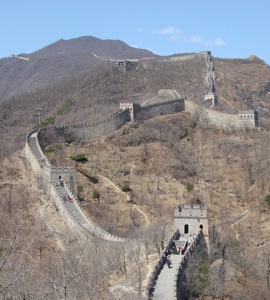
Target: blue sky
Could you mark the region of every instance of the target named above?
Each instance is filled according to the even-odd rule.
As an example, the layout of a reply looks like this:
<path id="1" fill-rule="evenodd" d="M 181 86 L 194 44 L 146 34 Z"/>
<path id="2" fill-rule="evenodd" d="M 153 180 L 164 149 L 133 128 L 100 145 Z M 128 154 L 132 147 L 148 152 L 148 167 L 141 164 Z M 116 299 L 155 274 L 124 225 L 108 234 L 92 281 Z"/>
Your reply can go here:
<path id="1" fill-rule="evenodd" d="M 0 22 L 0 33 L 1 39 L 0 58 L 6 57 L 12 54 L 31 53 L 62 38 L 69 39 L 84 36 L 92 36 L 102 39 L 114 39 L 121 40 L 132 46 L 150 50 L 157 54 L 166 55 L 189 52 L 211 51 L 214 57 L 231 58 L 247 58 L 254 53 L 270 65 L 270 43 L 269 39 L 270 19 L 270 0 L 264 0 L 163 0 L 79 0 L 0 0 L 1 17 Z"/>

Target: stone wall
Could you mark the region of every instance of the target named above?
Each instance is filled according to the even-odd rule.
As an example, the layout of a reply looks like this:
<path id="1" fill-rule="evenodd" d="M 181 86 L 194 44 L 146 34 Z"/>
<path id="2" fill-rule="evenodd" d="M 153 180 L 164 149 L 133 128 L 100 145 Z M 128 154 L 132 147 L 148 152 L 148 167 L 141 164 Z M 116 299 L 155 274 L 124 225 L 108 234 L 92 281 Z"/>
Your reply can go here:
<path id="1" fill-rule="evenodd" d="M 199 55 L 201 54 L 194 53 L 190 53 L 192 54 L 188 54 L 180 55 L 171 56 L 168 58 L 164 59 L 164 61 L 177 61 L 190 60 L 195 58 Z"/>
<path id="2" fill-rule="evenodd" d="M 206 107 L 205 102 L 205 100 L 211 100 L 211 106 L 213 106 L 217 105 L 217 96 L 215 95 L 216 87 L 215 88 L 216 79 L 214 67 L 212 58 L 211 53 L 210 51 L 203 51 L 205 52 L 200 52 L 200 55 L 203 55 L 205 58 L 206 64 L 206 68 L 205 81 L 206 91 L 204 99 L 203 106 Z"/>
<path id="3" fill-rule="evenodd" d="M 65 205 L 64 201 L 61 198 L 61 196 L 57 189 L 55 184 L 51 183 L 47 194 L 49 198 L 49 200 L 53 202 L 57 210 L 61 217 L 68 226 L 69 227 L 76 231 L 79 235 L 84 236 L 85 232 L 82 231 L 78 223 L 74 217 Z M 71 194 L 70 192 L 70 196 L 74 196 Z"/>
<path id="4" fill-rule="evenodd" d="M 224 113 L 210 109 L 205 108 L 195 103 L 185 99 L 185 111 L 189 112 L 193 116 L 201 122 L 211 124 L 225 128 L 229 129 L 236 128 L 242 129 L 249 128 L 253 128 L 258 127 L 258 116 L 257 112 L 253 111 L 246 112 L 245 116 L 250 116 L 248 117 L 242 117 L 244 116 L 241 112 L 238 114 L 234 114 Z"/>
<path id="5" fill-rule="evenodd" d="M 191 234 L 197 234 L 203 229 L 205 235 L 208 235 L 208 222 L 207 211 L 204 205 L 202 204 L 195 204 L 193 205 L 181 205 L 183 206 L 178 205 L 175 210 L 174 217 L 174 230 L 178 230 L 182 233 L 190 235 Z"/>
<path id="6" fill-rule="evenodd" d="M 30 147 L 28 141 L 33 133 L 35 133 L 34 129 L 33 131 L 29 132 L 26 138 L 25 149 L 24 147 L 25 156 L 28 161 L 30 164 L 33 171 L 38 174 L 40 171 L 41 170 L 40 165 Z"/>
<path id="7" fill-rule="evenodd" d="M 185 277 L 185 271 L 190 261 L 196 254 L 201 256 L 203 252 L 204 253 L 205 253 L 204 248 L 206 248 L 206 245 L 203 233 L 199 233 L 195 240 L 192 244 L 188 251 L 185 253 L 183 258 L 179 266 L 179 268 L 174 280 L 175 299 L 179 300 L 183 300 L 187 299 L 186 291 L 183 285 Z"/>
<path id="8" fill-rule="evenodd" d="M 123 242 L 125 239 L 113 235 L 103 229 L 92 221 L 82 209 L 75 196 L 74 195 L 74 190 L 78 191 L 76 187 L 77 182 L 75 169 L 62 167 L 52 167 L 46 163 L 47 160 L 39 144 L 38 137 L 41 137 L 36 131 L 31 131 L 27 136 L 25 148 L 25 155 L 30 164 L 37 176 L 37 182 L 38 188 L 43 190 L 49 200 L 53 202 L 58 211 L 64 219 L 66 223 L 74 228 L 79 229 L 80 234 L 94 235 L 106 241 L 117 242 Z M 59 176 L 63 179 L 66 195 L 71 199 L 74 206 L 71 207 L 66 204 L 70 201 L 64 200 L 63 189 L 60 193 L 59 186 Z"/>
<path id="9" fill-rule="evenodd" d="M 186 299 L 185 296 L 185 292 L 183 288 L 183 282 L 185 270 L 189 262 L 194 256 L 195 253 L 199 251 L 207 253 L 204 248 L 207 248 L 202 230 L 196 237 L 190 246 L 185 253 L 178 267 L 177 266 L 177 271 L 174 280 L 174 295 L 173 299 L 178 300 Z M 167 249 L 173 249 L 174 245 L 173 241 L 179 239 L 180 235 L 179 229 L 177 230 L 169 242 L 156 265 L 154 267 L 149 277 L 147 286 L 146 295 L 146 299 L 150 300 L 155 299 L 154 295 L 154 291 L 157 279 L 159 274 L 162 270 L 166 262 L 164 254 Z"/>
<path id="10" fill-rule="evenodd" d="M 150 105 L 142 106 L 141 107 L 140 111 L 141 113 L 146 115 L 149 118 L 151 118 L 163 115 L 171 114 L 185 110 L 184 99 L 174 99 L 174 100 L 162 102 Z"/>
<path id="11" fill-rule="evenodd" d="M 42 144 L 45 145 L 46 143 L 46 135 L 51 134 L 55 136 L 59 141 L 64 142 L 71 141 L 75 140 L 88 141 L 101 137 L 107 134 L 115 131 L 131 120 L 130 114 L 128 109 L 120 110 L 115 113 L 110 115 L 106 118 L 100 121 L 92 123 L 79 123 L 70 125 L 62 126 L 53 126 L 42 128 L 39 135 Z"/>
<path id="12" fill-rule="evenodd" d="M 180 234 L 179 230 L 176 230 L 174 234 L 167 244 L 167 245 L 162 254 L 160 258 L 154 267 L 149 277 L 147 285 L 146 295 L 146 299 L 152 299 L 152 297 L 156 283 L 158 276 L 166 262 L 165 255 L 166 250 L 172 250 L 172 252 L 175 245 L 173 241 L 179 239 L 180 235 Z"/>

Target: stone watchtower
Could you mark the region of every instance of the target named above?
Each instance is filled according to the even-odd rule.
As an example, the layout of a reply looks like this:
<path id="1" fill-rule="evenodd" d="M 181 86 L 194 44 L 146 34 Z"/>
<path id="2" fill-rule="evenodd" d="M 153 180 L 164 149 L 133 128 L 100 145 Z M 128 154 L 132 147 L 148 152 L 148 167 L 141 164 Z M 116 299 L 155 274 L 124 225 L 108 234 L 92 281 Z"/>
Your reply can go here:
<path id="1" fill-rule="evenodd" d="M 134 122 L 136 118 L 137 115 L 141 110 L 140 104 L 130 103 L 120 103 L 120 110 L 124 110 L 127 109 L 129 110 L 131 122 Z"/>
<path id="2" fill-rule="evenodd" d="M 251 111 L 239 111 L 238 115 L 237 116 L 238 121 L 241 123 L 242 127 L 252 127 L 250 128 L 258 127 L 259 125 L 259 119 L 258 112 L 253 110 L 249 110 Z"/>
<path id="3" fill-rule="evenodd" d="M 209 249 L 208 225 L 207 209 L 204 204 L 186 204 L 184 205 L 178 205 L 175 210 L 174 217 L 174 231 L 179 230 L 181 235 L 190 236 L 188 235 L 198 234 L 198 232 L 202 231 L 208 248 Z"/>
<path id="4" fill-rule="evenodd" d="M 119 71 L 125 73 L 133 69 L 137 66 L 137 62 L 136 61 L 126 60 L 117 60 L 112 62 L 112 70 L 115 71 Z"/>
<path id="5" fill-rule="evenodd" d="M 214 67 L 212 58 L 211 53 L 210 51 L 207 51 L 199 53 L 204 56 L 206 61 L 206 72 L 205 77 L 206 93 L 204 99 L 203 106 L 212 107 L 217 105 L 218 103 L 218 99 L 216 94 L 215 93 L 216 89 L 215 87 L 216 79 Z"/>

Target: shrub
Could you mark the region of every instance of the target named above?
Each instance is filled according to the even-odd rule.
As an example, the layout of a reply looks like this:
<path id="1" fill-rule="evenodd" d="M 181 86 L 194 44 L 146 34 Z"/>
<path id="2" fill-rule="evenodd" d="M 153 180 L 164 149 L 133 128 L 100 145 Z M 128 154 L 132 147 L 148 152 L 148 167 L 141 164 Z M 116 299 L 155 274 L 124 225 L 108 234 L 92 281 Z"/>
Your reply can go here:
<path id="1" fill-rule="evenodd" d="M 54 148 L 50 146 L 48 146 L 43 150 L 45 154 L 46 153 L 50 153 L 54 152 Z"/>
<path id="2" fill-rule="evenodd" d="M 123 192 L 127 192 L 132 191 L 132 190 L 128 184 L 124 185 L 121 189 Z"/>
<path id="3" fill-rule="evenodd" d="M 270 209 L 270 195 L 266 195 L 268 196 L 265 196 L 264 201 Z"/>
<path id="4" fill-rule="evenodd" d="M 66 99 L 64 103 L 57 111 L 57 115 L 60 115 L 70 110 L 70 109 L 73 104 L 72 100 L 68 99 L 67 100 Z"/>
<path id="5" fill-rule="evenodd" d="M 194 185 L 191 183 L 187 183 L 186 185 L 186 189 L 189 193 L 190 192 L 194 189 Z"/>
<path id="6" fill-rule="evenodd" d="M 88 160 L 85 156 L 85 154 L 81 153 L 77 154 L 75 154 L 70 156 L 70 159 L 74 160 L 77 164 L 78 165 L 79 163 L 83 163 L 83 164 L 87 162 Z"/>
<path id="7" fill-rule="evenodd" d="M 92 193 L 92 197 L 93 199 L 98 201 L 98 205 L 100 201 L 100 193 L 96 190 L 95 189 Z"/>
<path id="8" fill-rule="evenodd" d="M 44 122 L 43 120 L 40 124 L 35 125 L 33 129 L 37 130 L 37 129 L 48 126 L 48 125 L 52 125 L 54 123 L 55 119 L 55 117 L 53 116 L 49 116 L 51 117 L 46 118 Z"/>

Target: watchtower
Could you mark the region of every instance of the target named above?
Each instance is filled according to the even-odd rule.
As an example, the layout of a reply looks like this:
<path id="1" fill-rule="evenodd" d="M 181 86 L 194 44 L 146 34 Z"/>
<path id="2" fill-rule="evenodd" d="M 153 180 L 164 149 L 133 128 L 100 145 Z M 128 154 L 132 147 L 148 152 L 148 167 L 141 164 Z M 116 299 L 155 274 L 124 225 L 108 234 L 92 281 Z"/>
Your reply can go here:
<path id="1" fill-rule="evenodd" d="M 209 251 L 208 223 L 207 210 L 205 204 L 186 204 L 184 205 L 178 205 L 175 210 L 174 217 L 174 231 L 179 230 L 181 235 L 189 236 L 194 234 L 198 234 L 198 232 L 202 231 Z"/>
<path id="2" fill-rule="evenodd" d="M 127 60 L 117 60 L 112 62 L 112 70 L 115 71 L 120 71 L 124 73 L 125 73 L 130 70 L 131 70 L 136 67 L 137 63 L 138 62 Z"/>
<path id="3" fill-rule="evenodd" d="M 141 111 L 141 107 L 140 104 L 130 103 L 120 103 L 120 110 L 123 110 L 128 109 L 130 113 L 130 116 L 131 122 L 134 122 L 137 114 Z"/>
<path id="4" fill-rule="evenodd" d="M 218 97 L 213 93 L 208 93 L 210 94 L 206 94 L 204 97 L 204 102 L 208 102 L 210 105 L 207 107 L 212 107 L 217 105 L 218 103 Z"/>
<path id="5" fill-rule="evenodd" d="M 239 111 L 238 114 L 238 119 L 241 123 L 243 128 L 244 127 L 258 127 L 259 125 L 259 119 L 258 112 L 253 110 L 248 110 L 250 111 Z"/>

